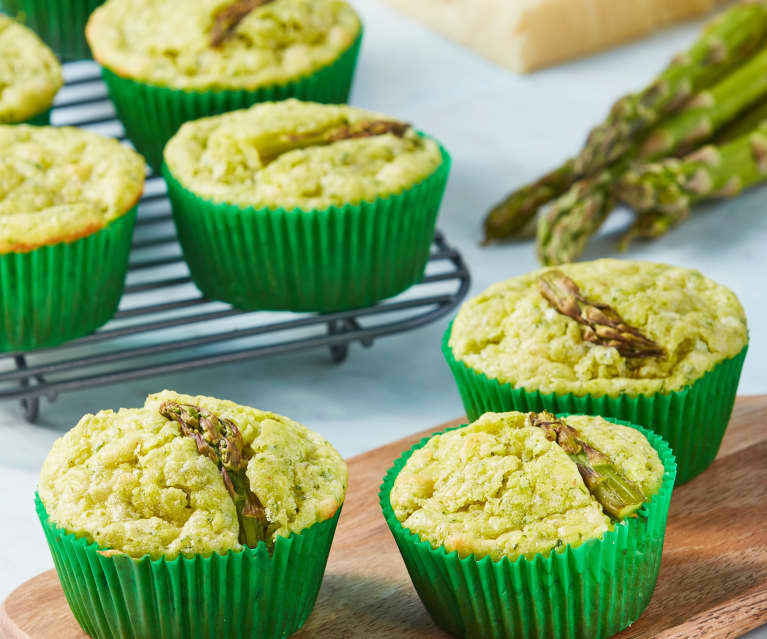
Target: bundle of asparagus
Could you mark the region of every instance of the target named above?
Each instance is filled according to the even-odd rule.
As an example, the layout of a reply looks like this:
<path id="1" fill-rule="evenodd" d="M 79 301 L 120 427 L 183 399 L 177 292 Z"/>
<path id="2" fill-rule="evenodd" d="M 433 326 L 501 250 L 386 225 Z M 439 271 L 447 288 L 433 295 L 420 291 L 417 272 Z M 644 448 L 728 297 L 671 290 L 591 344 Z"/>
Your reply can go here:
<path id="1" fill-rule="evenodd" d="M 577 258 L 612 210 L 626 188 L 616 188 L 628 171 L 636 175 L 635 165 L 691 152 L 723 130 L 737 117 L 767 97 L 767 0 L 743 0 L 721 15 L 706 27 L 701 36 L 686 53 L 679 55 L 644 91 L 621 98 L 613 107 L 606 121 L 592 130 L 581 153 L 534 183 L 517 190 L 490 211 L 485 221 L 485 242 L 515 237 L 526 227 L 540 208 L 553 200 L 552 207 L 538 219 L 538 256 L 544 264 L 563 263 Z M 759 125 L 759 120 L 751 117 L 748 130 L 741 123 L 739 134 L 743 135 Z M 649 212 L 637 228 L 648 229 Z M 650 232 L 634 230 L 633 235 L 650 236 Z"/>

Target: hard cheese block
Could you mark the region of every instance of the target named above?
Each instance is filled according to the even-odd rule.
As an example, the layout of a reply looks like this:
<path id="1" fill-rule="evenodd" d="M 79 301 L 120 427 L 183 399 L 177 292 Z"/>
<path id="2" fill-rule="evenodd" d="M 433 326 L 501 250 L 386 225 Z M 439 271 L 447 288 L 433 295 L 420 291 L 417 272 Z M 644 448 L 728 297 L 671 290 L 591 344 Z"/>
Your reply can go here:
<path id="1" fill-rule="evenodd" d="M 518 72 L 526 72 L 633 40 L 672 23 L 709 12 L 724 0 L 417 0 L 383 0 L 387 3 L 445 35 L 474 49 L 483 55 Z"/>

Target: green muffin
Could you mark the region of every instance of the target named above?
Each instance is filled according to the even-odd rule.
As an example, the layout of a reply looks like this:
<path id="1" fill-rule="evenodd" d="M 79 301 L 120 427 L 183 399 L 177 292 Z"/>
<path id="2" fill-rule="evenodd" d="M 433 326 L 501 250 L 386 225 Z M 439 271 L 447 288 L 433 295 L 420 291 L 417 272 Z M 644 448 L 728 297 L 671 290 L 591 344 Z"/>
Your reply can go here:
<path id="1" fill-rule="evenodd" d="M 585 415 L 558 418 L 549 413 L 487 413 L 472 424 L 427 437 L 400 458 L 386 476 L 380 492 L 381 507 L 419 595 L 437 624 L 454 635 L 465 637 L 601 638 L 614 634 L 635 621 L 649 603 L 656 581 L 662 552 L 667 514 L 676 470 L 673 454 L 661 438 L 644 429 Z"/>
<path id="2" fill-rule="evenodd" d="M 92 14 L 86 32 L 94 57 L 102 66 L 110 95 L 131 139 L 156 171 L 161 164 L 163 146 L 183 122 L 248 106 L 257 102 L 295 97 L 333 103 L 346 102 L 363 31 L 355 11 L 344 0 L 274 0 L 258 6 L 243 0 L 205 0 L 179 10 L 178 4 L 170 0 L 110 0 Z"/>
<path id="3" fill-rule="evenodd" d="M 250 310 L 332 311 L 364 306 L 397 294 L 422 279 L 428 258 L 439 206 L 449 170 L 450 158 L 436 141 L 389 117 L 352 107 L 286 100 L 185 123 L 167 145 L 163 170 L 182 247 L 194 281 L 205 295 Z"/>
<path id="4" fill-rule="evenodd" d="M 489 409 L 551 410 L 561 412 L 577 411 L 623 418 L 655 430 L 669 442 L 678 459 L 680 483 L 705 470 L 715 456 L 730 416 L 748 340 L 745 312 L 733 292 L 693 270 L 652 263 L 617 260 L 598 260 L 536 271 L 492 286 L 484 293 L 463 305 L 447 334 L 442 348 L 458 383 L 469 416 L 475 417 Z"/>
<path id="5" fill-rule="evenodd" d="M 90 333 L 114 315 L 123 289 L 127 268 L 137 203 L 144 188 L 145 164 L 138 154 L 113 139 L 70 127 L 39 127 L 27 125 L 0 125 L 0 301 L 0 350 L 25 350 L 50 346 Z"/>
<path id="6" fill-rule="evenodd" d="M 49 113 L 55 96 L 63 82 L 61 67 L 53 52 L 30 30 L 8 17 L 0 14 L 0 98 L 0 124 L 30 122 L 36 124 L 47 124 L 49 120 Z"/>
<path id="7" fill-rule="evenodd" d="M 347 484 L 347 466 L 328 441 L 288 418 L 222 400 L 165 391 L 148 397 L 144 407 L 87 415 L 54 445 L 42 468 L 37 508 L 70 606 L 84 630 L 94 637 L 191 637 L 216 635 L 222 637 L 283 637 L 299 628 L 311 610 L 318 591 Z M 204 614 L 205 624 L 189 629 L 186 612 L 192 610 Z M 81 566 L 91 564 L 97 568 L 83 571 Z"/>

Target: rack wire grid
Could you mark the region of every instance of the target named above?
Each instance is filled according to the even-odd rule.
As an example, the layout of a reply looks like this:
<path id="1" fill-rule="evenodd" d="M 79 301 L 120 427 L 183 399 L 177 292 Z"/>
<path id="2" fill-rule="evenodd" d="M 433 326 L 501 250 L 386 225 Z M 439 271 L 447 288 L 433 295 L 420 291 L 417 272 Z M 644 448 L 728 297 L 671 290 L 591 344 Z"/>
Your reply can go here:
<path id="1" fill-rule="evenodd" d="M 176 236 L 163 179 L 150 173 L 139 209 L 125 290 L 116 316 L 95 333 L 53 348 L 0 354 L 0 400 L 18 400 L 28 422 L 38 419 L 41 397 L 53 402 L 61 392 L 78 390 L 201 367 L 322 347 L 329 348 L 333 362 L 341 363 L 347 357 L 349 345 L 357 342 L 369 348 L 377 338 L 417 328 L 444 316 L 464 299 L 470 284 L 470 274 L 459 252 L 450 246 L 439 231 L 435 235 L 427 271 L 422 281 L 400 295 L 367 308 L 325 314 L 248 312 L 202 297 L 191 281 Z M 59 93 L 52 114 L 52 124 L 79 127 L 125 140 L 125 133 L 108 98 L 97 66 L 90 61 L 64 65 L 66 84 Z"/>

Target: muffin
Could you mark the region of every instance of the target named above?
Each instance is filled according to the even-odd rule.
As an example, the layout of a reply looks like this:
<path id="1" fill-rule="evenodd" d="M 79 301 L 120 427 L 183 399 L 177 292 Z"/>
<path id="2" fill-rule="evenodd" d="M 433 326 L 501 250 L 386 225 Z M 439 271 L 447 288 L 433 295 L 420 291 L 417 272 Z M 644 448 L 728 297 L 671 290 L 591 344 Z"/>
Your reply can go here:
<path id="1" fill-rule="evenodd" d="M 0 14 L 0 98 L 0 124 L 9 124 L 27 122 L 35 124 L 48 124 L 51 106 L 55 96 L 63 82 L 61 67 L 53 52 L 31 31 L 7 16 Z"/>
<path id="2" fill-rule="evenodd" d="M 104 78 L 118 114 L 131 140 L 156 171 L 161 166 L 163 146 L 183 122 L 248 106 L 255 103 L 292 97 L 330 103 L 346 103 L 361 41 L 362 27 L 356 12 L 343 0 L 275 0 L 258 6 L 246 0 L 203 0 L 180 9 L 175 0 L 110 0 L 92 14 L 85 31 L 95 59 L 102 65 Z"/>
<path id="3" fill-rule="evenodd" d="M 224 400 L 165 391 L 148 397 L 143 408 L 106 411 L 87 416 L 55 443 L 42 468 L 36 506 L 68 601 L 80 625 L 91 637 L 284 637 L 299 629 L 311 611 L 320 585 L 347 484 L 347 466 L 333 447 L 322 437 L 290 419 Z"/>
<path id="4" fill-rule="evenodd" d="M 143 190 L 145 164 L 138 154 L 114 140 L 74 128 L 21 125 L 0 125 L 0 289 L 0 351 L 25 350 L 50 346 L 90 333 L 114 315 L 124 286 L 137 204 Z"/>
<path id="5" fill-rule="evenodd" d="M 484 293 L 464 304 L 445 336 L 442 349 L 456 379 L 468 415 L 473 419 L 488 410 L 550 410 L 554 412 L 581 412 L 625 419 L 656 431 L 672 446 L 679 466 L 678 483 L 687 481 L 707 468 L 716 455 L 730 416 L 748 341 L 746 314 L 733 292 L 693 270 L 653 263 L 606 259 L 540 270 L 493 285 Z"/>
<path id="6" fill-rule="evenodd" d="M 661 438 L 648 430 L 591 416 L 556 417 L 549 413 L 486 413 L 474 423 L 428 437 L 401 456 L 385 478 L 380 493 L 381 507 L 421 600 L 437 624 L 454 635 L 465 637 L 526 637 L 568 639 L 609 637 L 634 622 L 649 603 L 659 570 L 667 515 L 676 469 L 673 454 Z"/>
<path id="7" fill-rule="evenodd" d="M 269 103 L 184 124 L 166 146 L 164 171 L 181 245 L 195 283 L 206 296 L 249 310 L 332 311 L 366 306 L 399 293 L 421 279 L 428 259 L 439 207 L 449 171 L 450 158 L 435 140 L 413 130 L 408 124 L 350 106 L 288 101 Z"/>
<path id="8" fill-rule="evenodd" d="M 84 30 L 89 14 L 104 1 L 102 0 L 0 0 L 0 9 L 10 15 L 19 17 L 32 29 L 65 61 L 72 61 L 90 58 L 90 53 L 85 38 Z"/>

